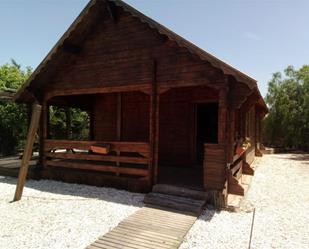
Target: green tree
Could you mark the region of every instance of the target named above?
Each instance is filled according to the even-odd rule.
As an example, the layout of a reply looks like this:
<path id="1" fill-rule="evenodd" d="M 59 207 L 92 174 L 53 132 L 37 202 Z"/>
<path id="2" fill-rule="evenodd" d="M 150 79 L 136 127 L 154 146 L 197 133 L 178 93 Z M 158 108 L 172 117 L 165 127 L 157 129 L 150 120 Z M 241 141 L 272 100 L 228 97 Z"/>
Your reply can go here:
<path id="1" fill-rule="evenodd" d="M 300 70 L 295 70 L 292 66 L 288 66 L 284 71 L 284 76 L 281 72 L 274 73 L 272 78 L 268 84 L 268 92 L 266 98 L 266 102 L 269 107 L 269 113 L 264 122 L 264 139 L 269 144 L 275 146 L 282 146 L 286 148 L 309 149 L 309 65 L 305 65 Z"/>
<path id="2" fill-rule="evenodd" d="M 23 105 L 5 101 L 0 102 L 0 155 L 6 155 L 15 153 L 17 149 L 21 147 L 24 143 L 26 135 L 27 123 L 26 107 Z M 28 67 L 24 70 L 20 68 L 22 67 L 13 60 L 11 62 L 0 66 L 0 91 L 3 90 L 13 89 L 17 90 L 26 80 L 30 76 L 32 68 Z"/>

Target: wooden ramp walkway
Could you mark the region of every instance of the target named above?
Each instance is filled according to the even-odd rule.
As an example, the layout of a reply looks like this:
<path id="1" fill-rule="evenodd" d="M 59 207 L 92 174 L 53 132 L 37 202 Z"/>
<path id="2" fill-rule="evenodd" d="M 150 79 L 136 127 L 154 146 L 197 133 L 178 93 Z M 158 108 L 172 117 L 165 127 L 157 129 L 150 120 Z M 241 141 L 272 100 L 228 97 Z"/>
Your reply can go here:
<path id="1" fill-rule="evenodd" d="M 18 175 L 21 164 L 21 160 L 19 156 L 9 156 L 11 157 L 6 157 L 0 158 L 0 175 L 3 176 L 17 177 Z M 36 159 L 32 159 L 29 163 L 29 167 L 30 167 L 29 171 L 28 178 L 35 178 L 35 167 L 37 163 L 37 161 Z"/>
<path id="2" fill-rule="evenodd" d="M 182 242 L 186 234 L 197 219 L 197 215 L 183 212 L 155 207 L 144 207 L 139 210 L 124 220 L 115 228 L 101 237 L 85 249 L 117 249 L 121 248 L 136 249 L 159 249 L 178 248 Z"/>

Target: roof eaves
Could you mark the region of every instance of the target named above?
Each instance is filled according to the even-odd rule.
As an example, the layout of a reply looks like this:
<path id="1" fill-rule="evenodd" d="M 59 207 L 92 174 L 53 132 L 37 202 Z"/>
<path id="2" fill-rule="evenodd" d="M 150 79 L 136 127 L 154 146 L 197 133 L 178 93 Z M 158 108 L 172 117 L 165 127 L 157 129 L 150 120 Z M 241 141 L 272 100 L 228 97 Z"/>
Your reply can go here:
<path id="1" fill-rule="evenodd" d="M 52 58 L 56 53 L 65 40 L 69 37 L 71 33 L 76 27 L 83 19 L 83 18 L 89 10 L 95 4 L 97 0 L 91 0 L 85 7 L 82 11 L 70 26 L 67 30 L 57 42 L 38 66 L 37 67 L 27 80 L 17 92 L 14 96 L 14 101 L 18 100 L 21 96 L 21 95 L 30 84 L 46 65 Z"/>

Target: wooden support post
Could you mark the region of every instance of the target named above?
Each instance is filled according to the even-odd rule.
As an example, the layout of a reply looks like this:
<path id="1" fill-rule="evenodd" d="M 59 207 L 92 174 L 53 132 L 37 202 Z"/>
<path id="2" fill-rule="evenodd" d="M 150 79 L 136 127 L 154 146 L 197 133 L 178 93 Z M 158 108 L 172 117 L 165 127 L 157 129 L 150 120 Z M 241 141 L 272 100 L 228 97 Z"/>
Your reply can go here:
<path id="1" fill-rule="evenodd" d="M 235 133 L 235 109 L 228 109 L 227 129 L 227 161 L 228 163 L 232 163 L 234 155 L 234 151 Z"/>
<path id="2" fill-rule="evenodd" d="M 122 95 L 123 94 L 119 93 L 117 95 L 117 140 L 120 141 L 121 141 L 121 137 L 122 123 Z"/>
<path id="3" fill-rule="evenodd" d="M 45 121 L 44 128 L 44 138 L 47 139 L 50 137 L 50 106 L 46 104 L 44 108 L 45 108 L 44 123 Z"/>
<path id="4" fill-rule="evenodd" d="M 42 105 L 41 114 L 40 124 L 39 135 L 39 140 L 40 138 L 39 145 L 39 162 L 40 166 L 44 167 L 45 166 L 44 149 L 44 144 L 49 135 L 49 107 L 46 102 L 47 101 L 43 101 Z"/>
<path id="5" fill-rule="evenodd" d="M 121 93 L 117 93 L 117 132 L 116 130 L 117 141 L 121 141 L 122 119 L 122 95 Z M 120 155 L 120 150 L 117 150 L 116 152 L 118 159 Z M 116 164 L 119 168 L 120 164 L 120 163 L 117 159 Z M 119 176 L 119 172 L 118 171 L 117 176 Z"/>
<path id="6" fill-rule="evenodd" d="M 91 140 L 95 140 L 94 124 L 94 107 L 92 106 L 89 112 L 88 111 L 90 121 L 89 132 L 89 139 Z"/>
<path id="7" fill-rule="evenodd" d="M 154 147 L 154 173 L 153 180 L 154 184 L 156 184 L 158 179 L 158 175 L 159 167 L 158 169 L 159 151 L 159 112 L 160 100 L 160 96 L 161 95 L 157 94 L 156 99 L 156 111 L 155 116 L 156 114 L 155 125 L 155 130 Z"/>
<path id="8" fill-rule="evenodd" d="M 26 179 L 26 177 L 28 172 L 29 164 L 30 158 L 31 160 L 33 146 L 35 139 L 35 135 L 39 124 L 42 107 L 42 106 L 38 105 L 34 105 L 33 108 L 32 116 L 30 125 L 27 138 L 25 149 L 23 155 L 17 183 L 14 199 L 14 201 L 17 201 L 21 199 L 22 194 Z"/>
<path id="9" fill-rule="evenodd" d="M 220 89 L 219 96 L 219 103 L 218 124 L 218 144 L 224 145 L 225 151 L 224 153 L 225 157 L 225 166 L 228 161 L 227 154 L 228 145 L 227 147 L 228 141 L 228 112 L 227 108 L 228 92 L 228 87 L 227 87 Z M 228 188 L 228 169 L 226 166 L 224 169 L 225 173 L 225 177 L 223 194 L 225 206 L 227 204 Z"/>
<path id="10" fill-rule="evenodd" d="M 31 121 L 32 111 L 32 105 L 28 103 L 27 106 L 27 128 L 29 129 Z"/>
<path id="11" fill-rule="evenodd" d="M 71 109 L 68 107 L 67 106 L 65 110 L 66 118 L 66 137 L 68 140 L 71 139 L 71 134 L 72 136 L 71 131 Z"/>
<path id="12" fill-rule="evenodd" d="M 149 128 L 149 141 L 151 150 L 150 151 L 149 169 L 150 173 L 150 178 L 149 180 L 151 184 L 155 184 L 157 182 L 158 168 L 158 145 L 159 139 L 158 135 L 159 119 L 158 100 L 159 98 L 157 94 L 157 81 L 156 77 L 157 65 L 155 59 L 153 62 L 153 77 L 151 85 L 150 102 Z"/>
<path id="13" fill-rule="evenodd" d="M 218 118 L 218 144 L 226 144 L 226 137 L 227 113 L 227 89 L 225 88 L 221 89 L 219 95 Z"/>

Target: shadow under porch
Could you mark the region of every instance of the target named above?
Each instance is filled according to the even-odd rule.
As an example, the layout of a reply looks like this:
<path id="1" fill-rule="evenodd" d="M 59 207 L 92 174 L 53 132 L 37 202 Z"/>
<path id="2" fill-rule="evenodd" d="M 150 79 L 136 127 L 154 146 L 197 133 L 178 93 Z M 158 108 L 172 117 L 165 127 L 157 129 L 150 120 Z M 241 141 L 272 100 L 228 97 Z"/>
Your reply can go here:
<path id="1" fill-rule="evenodd" d="M 159 114 L 159 120 L 158 179 L 158 184 L 166 184 L 199 189 L 203 189 L 204 185 L 204 143 L 218 143 L 218 92 L 210 88 L 204 87 L 183 87 L 181 88 L 173 88 L 160 95 Z"/>
<path id="2" fill-rule="evenodd" d="M 97 94 L 75 95 L 58 96 L 50 99 L 46 102 L 41 129 L 41 153 L 42 177 L 50 179 L 101 186 L 109 186 L 117 188 L 125 188 L 134 191 L 146 191 L 150 189 L 151 169 L 151 149 L 149 137 L 151 127 L 149 119 L 150 107 L 150 98 L 149 94 L 137 91 L 116 92 Z M 77 111 L 86 121 L 86 128 L 87 132 L 76 129 L 76 119 L 73 114 Z M 52 123 L 51 116 L 55 114 L 55 110 L 62 111 L 61 119 L 65 126 L 60 127 Z"/>

